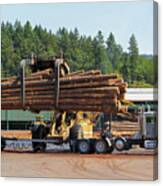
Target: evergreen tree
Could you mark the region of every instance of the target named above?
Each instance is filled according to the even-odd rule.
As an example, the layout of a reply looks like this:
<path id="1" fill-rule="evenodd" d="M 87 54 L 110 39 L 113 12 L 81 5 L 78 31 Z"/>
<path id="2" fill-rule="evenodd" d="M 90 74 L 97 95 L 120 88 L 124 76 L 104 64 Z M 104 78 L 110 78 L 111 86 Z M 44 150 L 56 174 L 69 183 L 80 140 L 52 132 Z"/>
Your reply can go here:
<path id="1" fill-rule="evenodd" d="M 138 59 L 139 53 L 136 39 L 133 33 L 131 37 L 130 36 L 129 45 L 129 49 L 128 47 L 129 53 L 130 68 L 131 76 L 131 82 L 133 82 L 137 80 L 136 67 L 138 63 Z"/>
<path id="2" fill-rule="evenodd" d="M 59 28 L 55 35 L 52 31 L 44 28 L 40 25 L 37 25 L 33 28 L 28 20 L 23 26 L 18 20 L 13 25 L 8 22 L 4 23 L 3 21 L 1 24 L 1 61 L 2 77 L 4 76 L 17 75 L 19 68 L 18 69 L 19 64 L 22 59 L 31 57 L 32 53 L 39 57 L 44 59 L 51 58 L 55 56 L 60 56 L 62 51 L 70 67 L 71 71 L 82 70 L 86 70 L 97 69 L 102 71 L 102 73 L 114 73 L 112 72 L 120 73 L 129 84 L 152 84 L 150 85 L 156 84 L 157 78 L 155 75 L 157 63 L 157 56 L 153 58 L 148 58 L 145 56 L 139 55 L 139 52 L 136 39 L 134 35 L 132 35 L 129 41 L 129 53 L 123 52 L 122 47 L 117 43 L 112 32 L 105 43 L 102 31 L 98 32 L 97 36 L 93 37 L 90 36 L 80 35 L 77 28 L 69 31 L 65 28 Z"/>
<path id="3" fill-rule="evenodd" d="M 6 24 L 2 22 L 1 27 L 1 39 L 2 37 L 1 46 L 1 56 L 2 72 L 2 77 L 8 76 L 10 75 L 14 75 L 17 69 L 14 62 L 14 52 L 13 35 L 13 26 L 9 23 L 7 22 Z"/>
<path id="4" fill-rule="evenodd" d="M 117 44 L 116 43 L 114 36 L 111 32 L 106 42 L 107 46 L 107 54 L 110 62 L 111 62 L 113 69 L 114 70 L 116 70 L 119 64 L 118 64 L 120 61 L 123 51 L 121 46 Z"/>
<path id="5" fill-rule="evenodd" d="M 109 61 L 107 57 L 106 49 L 105 48 L 104 43 L 104 39 L 101 31 L 99 31 L 97 35 L 94 39 L 93 41 L 93 45 L 94 55 L 95 61 L 94 65 L 95 69 L 99 69 L 100 70 L 104 73 L 107 73 L 109 69 L 108 67 Z"/>
<path id="6" fill-rule="evenodd" d="M 121 59 L 121 66 L 119 71 L 123 76 L 123 77 L 126 82 L 130 82 L 131 80 L 130 68 L 128 67 L 130 67 L 129 64 L 129 58 L 128 54 L 124 52 Z"/>

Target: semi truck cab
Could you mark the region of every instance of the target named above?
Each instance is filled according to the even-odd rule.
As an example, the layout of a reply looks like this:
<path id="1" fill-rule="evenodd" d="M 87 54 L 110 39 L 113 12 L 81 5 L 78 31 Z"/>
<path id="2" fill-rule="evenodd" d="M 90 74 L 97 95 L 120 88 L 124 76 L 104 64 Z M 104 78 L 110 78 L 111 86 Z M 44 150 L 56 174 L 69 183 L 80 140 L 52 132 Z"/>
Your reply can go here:
<path id="1" fill-rule="evenodd" d="M 143 112 L 139 113 L 138 121 L 140 125 L 140 134 L 144 143 L 143 146 L 143 147 L 147 149 L 156 148 L 157 146 L 158 127 L 157 124 L 157 115 L 155 111 L 150 111 L 146 112 Z"/>
<path id="2" fill-rule="evenodd" d="M 119 151 L 128 150 L 133 147 L 131 146 L 133 145 L 138 145 L 143 148 L 148 149 L 155 149 L 157 148 L 158 138 L 158 128 L 157 119 L 157 115 L 156 111 L 148 111 L 146 112 L 142 110 L 138 113 L 138 123 L 140 127 L 140 129 L 137 133 L 132 136 L 117 136 L 119 137 L 114 136 L 114 147 Z"/>

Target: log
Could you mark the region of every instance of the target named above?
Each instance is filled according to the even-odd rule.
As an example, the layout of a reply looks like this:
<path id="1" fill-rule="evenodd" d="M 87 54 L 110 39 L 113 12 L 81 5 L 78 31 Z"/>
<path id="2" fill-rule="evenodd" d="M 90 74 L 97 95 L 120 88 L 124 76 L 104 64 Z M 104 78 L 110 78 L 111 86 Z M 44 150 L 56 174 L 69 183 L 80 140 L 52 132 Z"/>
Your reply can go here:
<path id="1" fill-rule="evenodd" d="M 68 105 L 79 105 L 84 106 L 88 104 L 97 105 L 103 105 L 116 104 L 116 100 L 117 101 L 114 97 L 114 99 L 95 98 L 88 99 L 86 98 L 81 98 L 83 99 L 78 98 L 74 99 L 70 98 L 62 98 L 64 99 L 59 99 L 59 104 L 63 105 L 67 104 Z M 27 97 L 25 103 L 28 104 L 32 104 L 30 105 L 37 103 L 44 103 L 50 105 L 54 105 L 55 103 L 55 101 L 52 96 L 38 96 L 34 97 L 34 96 L 32 97 Z M 10 98 L 6 99 L 2 98 L 2 106 L 5 105 L 12 103 L 17 104 L 17 103 L 21 103 L 21 97 L 16 97 L 14 98 Z"/>
<path id="2" fill-rule="evenodd" d="M 80 71 L 71 73 L 64 77 L 60 77 L 59 109 L 66 110 L 75 110 L 92 111 L 113 112 L 117 112 L 121 106 L 121 99 L 123 99 L 124 92 L 126 91 L 127 84 L 122 81 L 124 80 L 115 75 L 102 75 L 100 71 L 96 70 L 89 70 L 91 71 L 83 72 Z M 27 108 L 40 111 L 41 110 L 51 110 L 55 108 L 55 92 L 54 86 L 55 84 L 54 73 L 53 69 L 49 69 L 41 71 L 32 74 L 26 77 L 25 82 L 25 99 Z M 19 79 L 14 77 L 13 79 L 12 77 L 2 81 L 2 109 L 22 109 L 21 96 L 21 83 Z"/>
<path id="3" fill-rule="evenodd" d="M 88 76 L 97 75 L 101 75 L 101 71 L 97 70 L 92 70 L 85 72 L 79 75 L 82 76 Z"/>
<path id="4" fill-rule="evenodd" d="M 83 70 L 80 71 L 72 72 L 65 76 L 66 78 L 69 77 L 74 77 L 77 76 L 75 77 L 86 76 L 99 75 L 101 75 L 101 71 L 99 70 L 92 70 L 84 72 Z"/>
<path id="5" fill-rule="evenodd" d="M 79 76 L 84 73 L 84 70 L 80 70 L 82 71 L 78 71 L 72 72 L 66 75 L 66 77 L 69 77 L 72 76 L 70 77 Z"/>
<path id="6" fill-rule="evenodd" d="M 90 94 L 86 93 L 78 94 L 65 93 L 61 93 L 59 96 L 60 99 L 69 98 L 75 99 L 76 98 L 85 98 L 89 99 L 94 98 L 103 98 L 107 99 L 111 98 L 109 99 L 117 98 L 117 94 L 113 94 L 109 93 L 110 94 L 102 93 L 98 94 L 96 93 Z M 40 96 L 40 97 L 49 96 L 54 99 L 54 91 L 41 91 L 39 92 L 27 92 L 25 97 L 27 98 L 27 97 L 31 96 L 36 97 L 36 98 Z M 22 95 L 19 93 L 15 94 L 4 94 L 6 95 L 2 94 L 1 96 L 2 100 L 7 99 L 5 100 L 10 100 L 16 97 L 20 97 Z"/>
<path id="7" fill-rule="evenodd" d="M 80 106 L 82 105 L 60 105 L 59 108 L 60 110 L 69 111 L 90 111 L 99 112 L 110 113 L 114 113 L 118 111 L 118 107 L 117 109 L 116 105 L 109 105 L 108 107 L 104 106 L 87 105 L 86 105 L 83 107 Z M 26 108 L 32 110 L 38 111 L 43 110 L 54 110 L 54 106 L 52 105 L 48 106 L 50 105 L 44 105 L 46 104 L 40 105 L 40 102 L 37 106 L 37 104 L 30 106 L 27 105 Z M 4 107 L 3 105 L 2 108 L 3 109 L 12 110 L 13 106 L 14 106 L 14 109 L 18 110 L 22 109 L 22 105 L 20 104 L 15 106 L 16 105 L 11 104 L 9 105 Z"/>
<path id="8" fill-rule="evenodd" d="M 91 76 L 75 77 L 67 77 L 61 78 L 61 84 L 64 83 L 62 84 L 77 83 L 82 83 L 95 82 L 99 82 L 107 80 L 121 80 L 120 82 L 123 80 L 119 78 L 120 79 L 118 79 L 116 75 L 93 75 L 95 76 Z"/>
<path id="9" fill-rule="evenodd" d="M 53 75 L 54 73 L 53 69 L 50 68 L 45 70 L 40 71 L 30 74 L 30 77 L 39 76 L 41 75 L 42 76 L 48 77 L 49 75 Z"/>
<path id="10" fill-rule="evenodd" d="M 35 79 L 36 77 L 36 80 L 39 76 L 42 80 L 42 78 L 48 78 L 52 76 L 50 75 L 54 76 L 53 71 L 52 69 L 47 69 L 42 71 L 41 71 L 30 74 L 30 76 L 26 76 L 26 80 L 31 79 Z M 5 83 L 19 80 L 19 78 L 15 76 L 11 77 L 3 78 L 1 80 L 1 83 Z"/>
<path id="11" fill-rule="evenodd" d="M 85 88 L 92 87 L 92 88 L 107 86 L 116 86 L 115 81 L 116 80 L 108 80 L 104 81 L 105 80 L 101 81 L 89 82 L 83 83 L 85 82 L 78 83 L 74 83 L 70 82 L 69 84 L 63 84 L 65 83 L 61 81 L 60 84 L 61 88 L 65 89 L 76 88 Z M 26 82 L 26 87 L 43 86 L 48 86 L 46 85 L 53 86 L 54 86 L 54 82 L 53 82 L 50 80 L 44 80 L 40 81 L 34 81 Z M 8 84 L 6 85 L 7 84 L 2 84 L 2 89 L 19 88 L 20 88 L 20 82 L 16 83 L 18 84 L 14 84 L 10 85 Z M 118 79 L 117 81 L 119 81 Z"/>
<path id="12" fill-rule="evenodd" d="M 32 79 L 30 80 L 35 79 L 37 80 L 38 77 L 38 80 L 47 78 L 52 77 L 50 78 L 54 77 L 54 74 L 52 69 L 48 69 L 46 70 L 41 71 L 34 73 L 30 74 L 30 76 L 26 76 L 26 81 Z M 64 78 L 79 78 L 79 76 L 86 76 L 97 75 L 101 75 L 101 72 L 98 70 L 89 70 L 91 71 L 83 72 L 84 71 L 73 72 L 65 76 Z M 4 78 L 0 81 L 3 83 L 19 80 L 16 76 L 14 76 L 12 77 Z M 117 75 L 112 75 L 112 77 L 114 77 Z M 75 77 L 76 76 L 78 77 Z"/>

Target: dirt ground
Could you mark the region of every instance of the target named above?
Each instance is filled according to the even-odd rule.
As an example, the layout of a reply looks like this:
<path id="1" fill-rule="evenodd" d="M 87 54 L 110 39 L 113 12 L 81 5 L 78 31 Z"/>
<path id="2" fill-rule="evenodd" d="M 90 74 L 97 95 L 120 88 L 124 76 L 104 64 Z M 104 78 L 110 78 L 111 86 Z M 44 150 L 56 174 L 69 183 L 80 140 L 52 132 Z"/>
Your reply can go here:
<path id="1" fill-rule="evenodd" d="M 154 164 L 155 156 L 147 155 L 122 155 L 114 154 L 98 155 L 94 154 L 90 155 L 85 155 L 66 153 L 20 153 L 6 152 L 2 152 L 1 156 L 2 162 L 1 166 L 2 176 L 27 177 L 41 177 L 64 178 L 78 178 L 101 179 L 123 179 L 146 180 L 152 180 L 155 178 L 154 169 Z"/>

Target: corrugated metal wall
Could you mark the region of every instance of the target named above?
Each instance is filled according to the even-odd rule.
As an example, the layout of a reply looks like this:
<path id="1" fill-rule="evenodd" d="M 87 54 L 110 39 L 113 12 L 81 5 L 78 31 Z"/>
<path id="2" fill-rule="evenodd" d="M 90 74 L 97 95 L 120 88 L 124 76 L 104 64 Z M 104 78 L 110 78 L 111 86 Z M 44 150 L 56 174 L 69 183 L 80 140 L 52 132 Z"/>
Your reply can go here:
<path id="1" fill-rule="evenodd" d="M 41 112 L 38 114 L 32 113 L 28 111 L 14 110 L 1 110 L 1 121 L 33 121 L 37 115 L 41 115 L 44 116 L 45 121 L 46 120 L 50 120 L 50 118 L 51 112 Z"/>
<path id="2" fill-rule="evenodd" d="M 1 110 L 1 126 L 2 130 L 22 130 L 29 129 L 29 127 L 32 123 L 32 121 L 34 121 L 36 116 L 39 115 L 40 115 L 44 116 L 44 120 L 47 121 L 49 121 L 51 116 L 51 112 L 41 112 L 38 114 L 32 113 L 28 111 L 14 110 Z"/>

